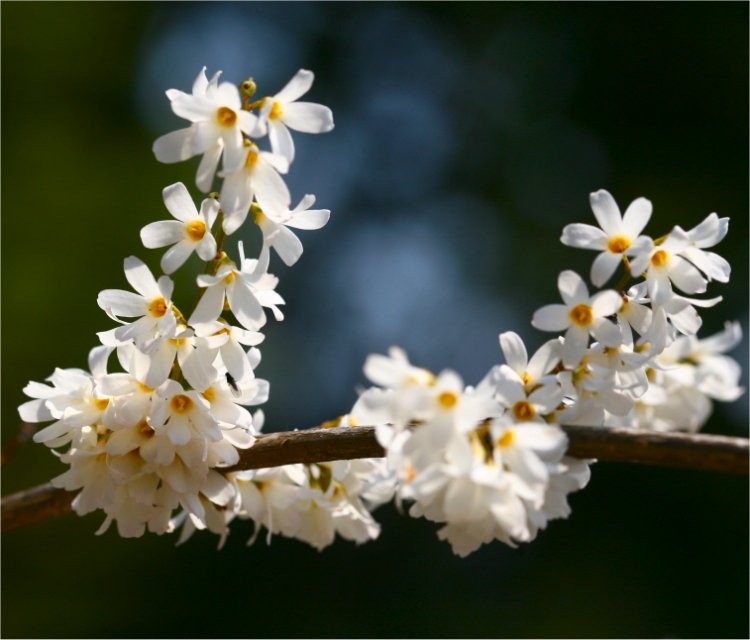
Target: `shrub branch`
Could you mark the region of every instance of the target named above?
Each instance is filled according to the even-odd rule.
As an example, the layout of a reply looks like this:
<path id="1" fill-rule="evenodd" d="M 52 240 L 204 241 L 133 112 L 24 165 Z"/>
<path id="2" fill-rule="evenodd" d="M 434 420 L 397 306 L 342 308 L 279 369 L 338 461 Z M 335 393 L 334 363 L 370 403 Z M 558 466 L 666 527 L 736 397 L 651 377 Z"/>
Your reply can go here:
<path id="1" fill-rule="evenodd" d="M 563 426 L 569 440 L 568 455 L 578 458 L 631 463 L 748 475 L 749 467 L 750 439 L 703 434 L 667 433 L 622 428 Z M 271 467 L 297 463 L 309 463 L 384 456 L 384 451 L 376 440 L 373 427 L 356 427 L 315 428 L 259 435 L 251 448 L 240 451 L 240 460 L 235 466 L 221 470 L 227 472 Z M 6 531 L 66 514 L 71 511 L 72 494 L 48 483 L 2 498 L 2 530 Z"/>

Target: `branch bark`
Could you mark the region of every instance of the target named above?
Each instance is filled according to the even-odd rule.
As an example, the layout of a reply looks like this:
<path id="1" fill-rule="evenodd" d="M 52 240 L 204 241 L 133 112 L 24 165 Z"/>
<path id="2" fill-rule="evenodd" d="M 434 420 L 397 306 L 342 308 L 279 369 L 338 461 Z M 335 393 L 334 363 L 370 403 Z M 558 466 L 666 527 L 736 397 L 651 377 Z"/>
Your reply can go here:
<path id="1" fill-rule="evenodd" d="M 619 428 L 564 426 L 569 439 L 568 455 L 578 458 L 625 462 L 747 475 L 749 471 L 750 439 L 702 434 L 665 433 Z M 240 451 L 240 461 L 233 467 L 221 470 L 225 472 L 254 469 L 298 463 L 309 463 L 383 456 L 384 451 L 375 439 L 374 427 L 355 427 L 318 428 L 260 435 L 252 448 Z M 72 493 L 46 484 L 2 498 L 2 531 L 12 529 L 62 515 L 71 511 Z"/>

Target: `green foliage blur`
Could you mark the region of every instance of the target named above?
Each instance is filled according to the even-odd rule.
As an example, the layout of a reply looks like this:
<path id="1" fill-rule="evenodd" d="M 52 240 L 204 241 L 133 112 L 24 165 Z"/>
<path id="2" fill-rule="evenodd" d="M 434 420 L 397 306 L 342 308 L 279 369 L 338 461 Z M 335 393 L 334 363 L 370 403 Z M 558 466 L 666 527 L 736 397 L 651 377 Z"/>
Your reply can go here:
<path id="1" fill-rule="evenodd" d="M 301 66 L 317 73 L 312 98 L 333 108 L 337 130 L 303 143 L 292 170 L 294 198 L 311 191 L 334 213 L 327 228 L 303 238 L 306 254 L 292 271 L 275 266 L 289 321 L 269 327 L 259 375 L 270 380 L 272 397 L 266 409 L 268 429 L 311 426 L 351 408 L 365 355 L 400 343 L 426 367 L 456 367 L 471 384 L 498 359 L 497 332 L 513 329 L 540 344 L 528 325 L 534 309 L 557 300 L 556 273 L 570 267 L 586 275 L 593 255 L 560 246 L 559 233 L 568 222 L 592 222 L 587 193 L 606 187 L 624 208 L 639 195 L 655 203 L 649 234 L 666 233 L 675 223 L 690 229 L 712 211 L 732 217 L 729 235 L 717 249 L 733 266 L 732 282 L 708 289 L 725 301 L 705 314 L 705 336 L 731 318 L 748 328 L 748 5 L 744 3 L 2 3 L 2 445 L 16 438 L 24 384 L 47 377 L 55 367 L 85 367 L 88 351 L 111 324 L 95 303 L 104 288 L 125 288 L 122 258 L 137 254 L 156 269 L 159 254 L 140 247 L 139 228 L 165 215 L 160 190 L 181 179 L 192 189 L 196 162 L 159 166 L 150 151 L 154 137 L 185 125 L 170 113 L 164 89 L 187 89 L 203 63 L 237 83 L 253 73 L 272 94 Z M 251 526 L 237 522 L 224 550 L 206 533 L 177 548 L 169 536 L 122 541 L 113 531 L 96 537 L 101 515 L 70 516 L 6 534 L 2 541 L 2 636 L 16 637 L 748 637 L 748 485 L 745 477 L 598 463 L 588 488 L 572 497 L 571 519 L 554 522 L 533 543 L 514 550 L 495 542 L 462 561 L 435 537 L 435 526 L 400 515 L 391 505 L 375 512 L 384 527 L 380 539 L 360 548 L 341 541 L 322 553 L 281 537 L 246 548 Z M 63 468 L 45 447 L 28 442 L 2 468 L 3 495 L 47 481 Z M 747 437 L 747 398 L 718 408 L 706 430 Z M 747 338 L 734 355 L 747 368 Z M 190 284 L 190 271 L 178 278 L 178 289 Z"/>

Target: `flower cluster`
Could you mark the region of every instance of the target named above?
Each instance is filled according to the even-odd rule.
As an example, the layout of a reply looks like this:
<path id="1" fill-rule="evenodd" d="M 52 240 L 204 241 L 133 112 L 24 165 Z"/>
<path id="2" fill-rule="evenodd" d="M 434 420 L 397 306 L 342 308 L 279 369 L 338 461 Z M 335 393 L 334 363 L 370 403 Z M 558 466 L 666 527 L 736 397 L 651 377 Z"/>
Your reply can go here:
<path id="1" fill-rule="evenodd" d="M 339 536 L 360 543 L 377 537 L 380 529 L 369 510 L 392 499 L 410 504 L 409 513 L 443 524 L 437 535 L 462 556 L 495 539 L 511 545 L 532 540 L 549 521 L 569 515 L 568 494 L 588 484 L 591 461 L 566 457 L 567 437 L 559 425 L 572 424 L 695 431 L 708 418 L 713 400 L 733 401 L 741 394 L 739 365 L 724 354 L 740 340 L 739 325 L 729 322 L 723 332 L 702 340 L 695 337 L 702 321 L 696 309 L 714 305 L 722 298 L 698 299 L 711 280 L 729 281 L 729 263 L 709 250 L 727 234 L 729 220 L 712 214 L 689 232 L 677 227 L 657 240 L 641 234 L 652 215 L 649 200 L 637 198 L 622 215 L 608 191 L 593 192 L 590 203 L 600 227 L 572 223 L 563 230 L 562 243 L 599 252 L 591 267 L 591 284 L 601 288 L 622 266 L 623 278 L 612 288 L 592 294 L 579 274 L 564 270 L 557 279 L 562 303 L 544 306 L 533 315 L 532 326 L 558 334 L 530 356 L 522 339 L 511 331 L 498 336 L 505 363 L 494 365 L 476 387 L 467 386 L 455 371 L 436 374 L 411 364 L 401 348 L 367 358 L 364 371 L 374 386 L 361 393 L 350 413 L 334 422 L 336 426 L 374 425 L 386 458 L 296 464 L 256 470 L 242 469 L 239 450 L 253 446 L 265 420 L 261 410 L 249 411 L 269 398 L 269 382 L 256 376 L 267 313 L 283 320 L 277 277 L 269 273 L 272 249 L 287 266 L 300 259 L 303 244 L 291 229 L 315 230 L 325 226 L 331 212 L 313 208 L 315 196 L 305 195 L 295 207 L 284 179 L 296 152 L 290 130 L 317 134 L 333 129 L 333 114 L 323 105 L 297 101 L 311 88 L 313 73 L 301 69 L 278 94 L 254 100 L 256 86 L 251 78 L 236 86 L 201 70 L 189 94 L 175 89 L 166 92 L 174 112 L 191 125 L 158 138 L 153 149 L 158 160 L 170 163 L 201 155 L 195 184 L 209 195 L 197 206 L 184 183 L 166 186 L 162 198 L 171 218 L 146 225 L 139 234 L 145 248 L 164 249 L 158 278 L 137 256 L 125 258 L 123 272 L 132 290 L 109 289 L 100 292 L 97 303 L 118 326 L 98 334 L 101 344 L 89 353 L 89 370 L 56 369 L 45 384 L 32 382 L 23 390 L 31 399 L 18 408 L 26 422 L 51 422 L 34 434 L 34 440 L 56 449 L 67 468 L 52 484 L 77 493 L 72 506 L 79 515 L 100 509 L 107 515 L 100 532 L 114 522 L 122 537 L 181 530 L 180 542 L 199 529 L 208 529 L 224 540 L 234 519 L 250 519 L 259 531 L 300 539 L 321 550 Z M 206 264 L 196 279 L 197 299 L 191 309 L 177 307 L 171 275 L 194 255 Z M 225 248 L 229 236 L 252 223 L 259 227 L 263 244 L 257 257 L 248 257 L 240 240 L 232 258 Z M 271 151 L 261 150 L 256 142 L 267 135 Z M 107 370 L 114 353 L 121 372 Z"/>
<path id="2" fill-rule="evenodd" d="M 78 493 L 72 504 L 79 515 L 101 508 L 107 516 L 101 531 L 114 521 L 122 537 L 141 536 L 146 529 L 159 533 L 173 530 L 176 523 L 223 532 L 223 515 L 248 504 L 248 474 L 235 477 L 220 472 L 239 462 L 239 449 L 251 447 L 264 419 L 260 409 L 253 414 L 246 408 L 264 403 L 269 395 L 269 383 L 256 375 L 267 309 L 280 321 L 283 299 L 276 291 L 278 279 L 268 272 L 272 248 L 288 266 L 296 263 L 302 252 L 302 244 L 291 229 L 318 229 L 327 223 L 330 211 L 311 209 L 316 198 L 307 194 L 295 208 L 283 178 L 295 156 L 290 129 L 318 134 L 333 129 L 333 114 L 323 105 L 296 101 L 311 88 L 313 73 L 301 69 L 277 95 L 251 101 L 256 85 L 249 79 L 239 86 L 219 81 L 219 72 L 209 81 L 203 68 L 196 79 L 190 94 L 174 89 L 167 92 L 174 113 L 190 121 L 190 126 L 158 138 L 153 151 L 162 162 L 177 162 L 201 154 L 196 183 L 203 192 L 211 191 L 221 162 L 222 186 L 196 206 L 185 184 L 173 184 L 163 189 L 163 200 L 171 219 L 154 222 L 141 229 L 140 237 L 145 248 L 167 248 L 161 258 L 162 275 L 157 278 L 143 261 L 133 255 L 124 260 L 125 277 L 134 291 L 111 289 L 100 292 L 97 303 L 118 326 L 98 334 L 102 345 L 90 351 L 89 370 L 57 369 L 45 384 L 31 382 L 23 391 L 33 399 L 20 406 L 21 417 L 28 422 L 54 421 L 34 434 L 34 440 L 50 447 L 69 447 L 59 458 L 70 467 L 52 483 Z M 302 500 L 317 501 L 336 513 L 336 528 L 362 538 L 355 525 L 341 524 L 339 486 L 351 486 L 354 472 L 337 468 L 325 486 L 311 477 L 297 484 Z M 198 301 L 188 313 L 175 304 L 172 275 L 195 253 L 205 264 L 205 272 L 197 277 Z M 249 212 L 264 238 L 258 258 L 246 257 L 242 241 L 237 243 L 235 260 L 225 250 L 226 239 L 247 223 Z M 268 528 L 292 535 L 288 524 L 280 529 L 248 507 Z M 114 352 L 122 372 L 108 373 L 106 364 Z M 310 470 L 287 471 L 289 487 Z M 268 134 L 271 151 L 261 151 L 255 141 Z M 315 536 L 301 525 L 299 536 L 312 541 Z M 368 521 L 364 529 L 372 535 L 374 525 Z"/>
<path id="3" fill-rule="evenodd" d="M 496 538 L 510 545 L 531 540 L 549 520 L 568 516 L 567 494 L 584 487 L 590 477 L 588 462 L 566 457 L 567 439 L 559 424 L 642 427 L 666 431 L 699 429 L 710 413 L 713 400 L 734 400 L 741 394 L 738 364 L 723 354 L 740 341 L 739 324 L 728 324 L 721 334 L 699 341 L 694 335 L 702 323 L 695 307 L 715 305 L 720 299 L 700 300 L 681 295 L 705 292 L 709 280 L 728 281 L 730 269 L 724 258 L 704 250 L 718 243 L 727 232 L 728 219 L 711 214 L 698 227 L 686 232 L 678 226 L 658 241 L 641 234 L 651 215 L 651 203 L 642 197 L 633 202 L 622 217 L 612 196 L 604 190 L 591 194 L 591 206 L 601 228 L 581 223 L 566 226 L 561 241 L 569 246 L 600 251 L 591 268 L 591 283 L 601 287 L 623 264 L 624 276 L 615 288 L 591 294 L 583 279 L 573 271 L 562 271 L 557 282 L 563 303 L 544 306 L 533 315 L 532 325 L 540 330 L 565 333 L 543 344 L 530 359 L 521 337 L 509 331 L 498 337 L 506 363 L 492 368 L 476 388 L 465 387 L 459 375 L 449 370 L 437 375 L 411 365 L 403 351 L 394 347 L 388 356 L 369 356 L 364 372 L 376 386 L 363 392 L 351 412 L 357 422 L 378 425 L 377 437 L 387 452 L 388 470 L 395 476 L 397 499 L 411 501 L 410 514 L 445 524 L 438 533 L 461 556 Z M 643 279 L 627 288 L 633 277 Z"/>

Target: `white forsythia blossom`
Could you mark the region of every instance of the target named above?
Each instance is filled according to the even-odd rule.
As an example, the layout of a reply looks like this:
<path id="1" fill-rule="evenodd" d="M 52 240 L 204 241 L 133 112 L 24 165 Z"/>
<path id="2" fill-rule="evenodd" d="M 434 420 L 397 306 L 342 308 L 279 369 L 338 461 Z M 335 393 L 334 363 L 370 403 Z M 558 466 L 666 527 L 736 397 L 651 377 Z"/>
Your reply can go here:
<path id="1" fill-rule="evenodd" d="M 590 297 L 586 285 L 579 275 L 569 269 L 560 274 L 558 280 L 558 288 L 564 304 L 547 305 L 536 311 L 532 320 L 532 326 L 545 331 L 557 331 L 566 330 L 562 353 L 563 363 L 567 366 L 573 366 L 583 354 L 588 343 L 589 335 L 593 335 L 598 340 L 607 346 L 615 347 L 621 343 L 621 334 L 617 326 L 606 317 L 614 314 L 621 305 L 621 298 L 615 291 L 609 290 L 598 293 Z"/>
<path id="2" fill-rule="evenodd" d="M 259 259 L 245 259 L 243 242 L 239 242 L 240 267 L 226 257 L 221 263 L 215 275 L 202 275 L 197 278 L 197 284 L 205 290 L 195 310 L 189 319 L 190 323 L 208 323 L 216 321 L 223 311 L 225 301 L 236 318 L 245 329 L 255 331 L 265 325 L 266 317 L 262 307 L 269 307 L 278 321 L 283 319 L 283 314 L 277 307 L 285 302 L 275 290 L 278 279 L 267 272 L 269 258 L 268 251 L 262 251 Z"/>
<path id="3" fill-rule="evenodd" d="M 598 250 L 602 252 L 595 260 L 591 269 L 591 280 L 594 285 L 601 286 L 613 275 L 617 267 L 625 256 L 633 256 L 648 250 L 652 243 L 650 238 L 639 235 L 649 221 L 652 211 L 652 203 L 644 198 L 639 198 L 630 204 L 623 217 L 614 199 L 605 189 L 590 194 L 590 204 L 601 229 L 590 225 L 577 223 L 568 225 L 564 228 L 561 239 L 562 243 L 574 247 Z"/>
<path id="4" fill-rule="evenodd" d="M 264 212 L 261 207 L 255 204 L 251 206 L 254 221 L 260 228 L 263 234 L 264 246 L 274 249 L 284 263 L 288 266 L 295 264 L 302 254 L 303 249 L 301 241 L 288 227 L 306 230 L 314 230 L 322 228 L 329 221 L 330 211 L 326 209 L 313 210 L 309 208 L 315 203 L 315 195 L 307 194 L 294 209 L 281 212 Z"/>
<path id="5" fill-rule="evenodd" d="M 59 457 L 69 468 L 52 483 L 78 493 L 72 505 L 80 515 L 99 508 L 107 514 L 101 532 L 114 522 L 122 536 L 140 536 L 146 529 L 163 534 L 183 522 L 183 537 L 196 529 L 208 529 L 226 537 L 226 524 L 243 505 L 237 484 L 219 471 L 239 462 L 238 449 L 251 447 L 262 424 L 262 412 L 251 413 L 246 407 L 264 403 L 269 395 L 269 383 L 255 376 L 263 335 L 256 330 L 266 322 L 265 307 L 280 321 L 282 299 L 274 290 L 279 279 L 268 273 L 271 245 L 286 259 L 301 252 L 301 246 L 290 241 L 287 227 L 320 228 L 328 220 L 328 210 L 307 211 L 315 197 L 306 195 L 299 208 L 289 211 L 290 193 L 276 170 L 287 171 L 290 159 L 259 150 L 249 135 L 263 135 L 271 115 L 274 131 L 328 111 L 318 105 L 309 114 L 301 104 L 292 104 L 302 92 L 292 86 L 277 96 L 287 115 L 280 120 L 278 109 L 257 118 L 264 101 L 250 104 L 243 84 L 243 95 L 230 83 L 219 83 L 219 73 L 209 80 L 202 69 L 190 95 L 173 89 L 166 93 L 176 114 L 191 121 L 190 127 L 160 137 L 153 146 L 158 160 L 175 163 L 202 154 L 197 176 L 198 187 L 208 192 L 223 155 L 223 176 L 231 176 L 223 203 L 212 197 L 203 200 L 199 211 L 182 182 L 164 188 L 164 204 L 174 219 L 147 224 L 140 233 L 146 248 L 168 247 L 160 262 L 164 274 L 157 278 L 142 260 L 131 256 L 125 260 L 125 276 L 135 292 L 107 288 L 99 294 L 98 305 L 121 326 L 98 334 L 103 344 L 90 352 L 90 371 L 57 368 L 46 385 L 32 382 L 24 390 L 32 399 L 18 407 L 22 418 L 30 422 L 52 422 L 33 437 L 51 447 L 69 447 Z M 325 505 L 334 530 L 359 541 L 376 536 L 377 528 L 359 499 L 363 463 L 351 463 L 351 473 L 336 465 L 330 485 L 321 494 L 320 479 L 313 475 L 298 487 L 297 510 L 313 523 L 294 534 L 320 547 L 330 542 L 331 526 L 319 514 Z M 260 257 L 246 257 L 239 242 L 240 263 L 232 263 L 222 249 L 225 237 L 243 222 L 253 200 L 277 220 L 282 231 L 266 234 Z M 193 251 L 208 264 L 198 283 L 200 304 L 184 315 L 172 301 L 174 282 L 168 276 L 183 266 Z M 123 371 L 107 373 L 106 360 L 114 352 Z M 299 129 L 312 130 L 318 127 L 303 122 Z M 212 229 L 222 214 L 224 224 Z M 243 211 L 232 205 L 242 199 Z M 240 182 L 245 190 L 231 189 Z"/>
<path id="6" fill-rule="evenodd" d="M 365 372 L 372 381 L 385 386 L 364 391 L 350 413 L 357 422 L 376 424 L 378 441 L 387 449 L 387 466 L 397 481 L 396 500 L 414 501 L 408 513 L 445 524 L 438 535 L 449 542 L 456 553 L 463 556 L 495 538 L 509 544 L 531 540 L 549 519 L 566 515 L 563 509 L 545 513 L 545 496 L 550 489 L 552 477 L 565 473 L 567 468 L 562 459 L 568 439 L 558 427 L 542 422 L 530 422 L 538 411 L 539 417 L 556 409 L 562 396 L 558 388 L 550 395 L 543 386 L 543 402 L 535 405 L 527 399 L 522 382 L 493 369 L 477 388 L 465 387 L 456 373 L 445 371 L 437 376 L 410 364 L 402 350 L 393 348 L 389 357 L 373 355 L 365 363 Z M 506 334 L 505 339 L 519 355 L 526 347 Z M 569 483 L 569 491 L 584 486 L 574 481 Z"/>
<path id="7" fill-rule="evenodd" d="M 231 235 L 244 223 L 254 198 L 264 210 L 284 212 L 289 207 L 291 200 L 289 191 L 281 175 L 288 172 L 288 161 L 279 155 L 259 150 L 257 146 L 250 144 L 246 148 L 241 166 L 237 170 L 222 173 L 224 180 L 221 192 L 221 202 L 225 215 L 223 226 L 225 233 Z"/>
<path id="8" fill-rule="evenodd" d="M 163 256 L 160 265 L 165 274 L 171 274 L 183 265 L 194 250 L 203 261 L 208 261 L 216 257 L 217 245 L 211 230 L 219 211 L 219 203 L 210 197 L 202 201 L 200 214 L 183 183 L 178 183 L 166 187 L 163 191 L 164 204 L 176 220 L 154 222 L 147 225 L 141 230 L 141 239 L 146 248 L 158 248 L 173 245 Z"/>
<path id="9" fill-rule="evenodd" d="M 132 256 L 125 259 L 124 263 L 125 277 L 137 293 L 121 290 L 108 289 L 100 292 L 96 303 L 112 318 L 123 325 L 113 332 L 114 338 L 121 342 L 132 340 L 143 350 L 149 350 L 162 339 L 170 338 L 175 335 L 177 324 L 172 308 L 171 299 L 174 283 L 168 276 L 164 275 L 157 281 L 146 265 L 136 257 Z M 138 317 L 136 321 L 129 323 L 120 320 L 119 316 L 130 317 Z"/>
<path id="10" fill-rule="evenodd" d="M 167 95 L 175 114 L 192 122 L 192 126 L 165 135 L 156 140 L 153 146 L 154 153 L 159 162 L 172 163 L 186 160 L 196 155 L 203 155 L 197 174 L 197 185 L 204 193 L 210 190 L 218 163 L 223 152 L 225 169 L 236 170 L 244 159 L 244 134 L 250 136 L 256 134 L 257 116 L 243 109 L 238 87 L 228 82 L 218 83 L 220 71 L 208 82 L 204 67 L 195 80 L 191 95 L 175 89 L 168 90 Z"/>
<path id="11" fill-rule="evenodd" d="M 290 163 L 294 160 L 295 148 L 289 129 L 307 133 L 323 133 L 331 131 L 334 127 L 333 115 L 329 108 L 319 104 L 306 102 L 297 102 L 298 98 L 308 92 L 312 85 L 314 78 L 313 72 L 301 68 L 297 73 L 280 92 L 273 96 L 264 99 L 261 114 L 261 121 L 267 125 L 270 144 L 273 152 L 284 156 Z"/>

